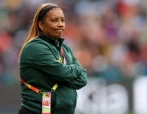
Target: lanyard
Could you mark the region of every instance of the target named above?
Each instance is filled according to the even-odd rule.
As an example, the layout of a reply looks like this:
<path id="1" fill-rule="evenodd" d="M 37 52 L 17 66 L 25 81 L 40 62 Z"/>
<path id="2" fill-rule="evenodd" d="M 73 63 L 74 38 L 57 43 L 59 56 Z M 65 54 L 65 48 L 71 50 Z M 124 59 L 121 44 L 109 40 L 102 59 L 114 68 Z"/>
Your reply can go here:
<path id="1" fill-rule="evenodd" d="M 26 83 L 25 81 L 20 78 L 22 83 L 30 89 L 35 92 L 39 94 L 44 94 L 41 92 L 42 91 L 37 88 L 31 85 Z M 56 90 L 58 86 L 57 82 L 53 87 L 52 86 L 51 92 Z"/>
<path id="2" fill-rule="evenodd" d="M 65 64 L 66 64 L 65 53 L 64 55 L 64 50 L 65 49 L 61 48 L 61 54 L 63 61 L 61 61 Z"/>

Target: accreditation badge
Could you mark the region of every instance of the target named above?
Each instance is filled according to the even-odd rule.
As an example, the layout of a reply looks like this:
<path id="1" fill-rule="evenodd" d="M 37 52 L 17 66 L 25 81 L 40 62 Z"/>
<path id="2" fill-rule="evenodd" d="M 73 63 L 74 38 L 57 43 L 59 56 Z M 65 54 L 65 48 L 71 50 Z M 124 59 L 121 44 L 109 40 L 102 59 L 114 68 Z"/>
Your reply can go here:
<path id="1" fill-rule="evenodd" d="M 51 92 L 45 92 L 44 94 L 43 92 L 42 101 L 42 114 L 51 114 Z"/>

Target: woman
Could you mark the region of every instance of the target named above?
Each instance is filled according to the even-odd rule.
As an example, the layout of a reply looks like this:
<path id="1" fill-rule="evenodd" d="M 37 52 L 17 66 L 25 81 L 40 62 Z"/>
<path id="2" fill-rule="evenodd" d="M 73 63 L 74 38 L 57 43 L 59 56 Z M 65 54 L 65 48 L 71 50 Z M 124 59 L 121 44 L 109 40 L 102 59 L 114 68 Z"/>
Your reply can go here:
<path id="1" fill-rule="evenodd" d="M 34 17 L 32 25 L 30 29 L 29 34 L 20 52 L 20 71 L 21 87 L 22 103 L 20 108 L 18 114 L 57 114 L 73 114 L 76 106 L 77 95 L 76 90 L 81 88 L 87 84 L 87 76 L 86 71 L 80 64 L 75 57 L 72 51 L 69 46 L 63 43 L 64 39 L 60 38 L 63 32 L 65 27 L 65 21 L 63 12 L 61 8 L 54 4 L 48 3 L 40 6 L 37 11 Z M 51 104 L 50 102 L 51 99 Z"/>

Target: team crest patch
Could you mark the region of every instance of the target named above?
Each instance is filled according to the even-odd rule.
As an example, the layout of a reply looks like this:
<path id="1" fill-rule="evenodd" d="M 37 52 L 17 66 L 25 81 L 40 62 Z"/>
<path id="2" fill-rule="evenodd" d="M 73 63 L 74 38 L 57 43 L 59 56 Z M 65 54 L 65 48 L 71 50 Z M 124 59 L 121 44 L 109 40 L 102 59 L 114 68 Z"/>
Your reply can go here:
<path id="1" fill-rule="evenodd" d="M 62 62 L 62 57 L 59 57 L 58 60 L 58 62 Z"/>

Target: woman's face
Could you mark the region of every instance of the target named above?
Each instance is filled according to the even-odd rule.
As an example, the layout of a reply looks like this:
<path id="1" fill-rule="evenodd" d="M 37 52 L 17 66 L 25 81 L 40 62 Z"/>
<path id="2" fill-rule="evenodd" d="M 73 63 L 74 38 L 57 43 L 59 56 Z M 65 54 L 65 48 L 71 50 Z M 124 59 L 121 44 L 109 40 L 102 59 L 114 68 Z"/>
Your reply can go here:
<path id="1" fill-rule="evenodd" d="M 62 35 L 64 31 L 65 27 L 65 21 L 63 11 L 59 8 L 55 8 L 51 10 L 46 14 L 46 15 L 42 22 L 39 22 L 39 26 L 42 30 L 45 35 L 49 37 L 56 38 L 60 38 Z"/>

